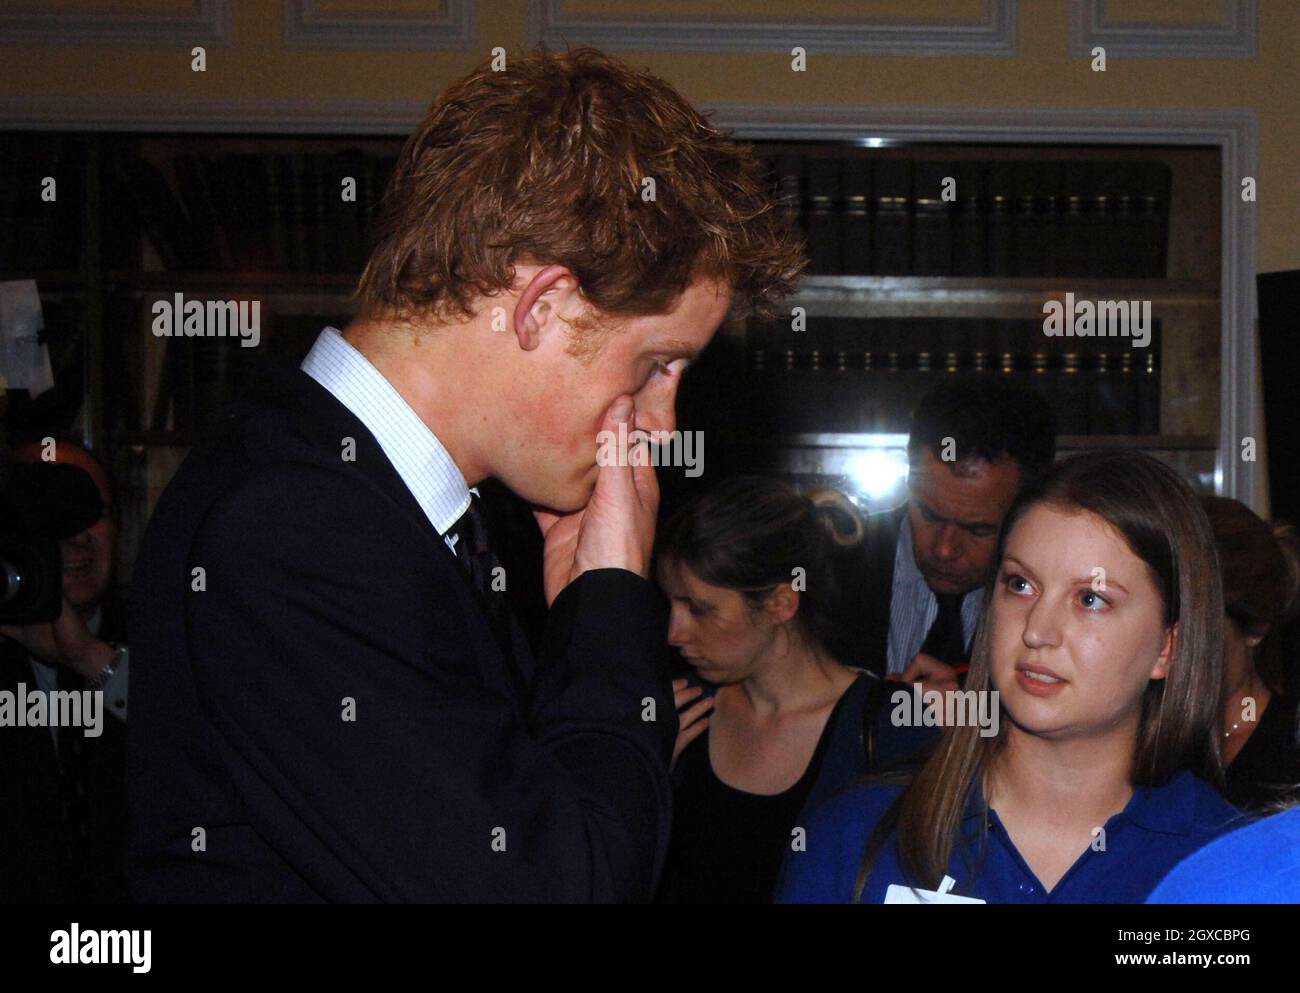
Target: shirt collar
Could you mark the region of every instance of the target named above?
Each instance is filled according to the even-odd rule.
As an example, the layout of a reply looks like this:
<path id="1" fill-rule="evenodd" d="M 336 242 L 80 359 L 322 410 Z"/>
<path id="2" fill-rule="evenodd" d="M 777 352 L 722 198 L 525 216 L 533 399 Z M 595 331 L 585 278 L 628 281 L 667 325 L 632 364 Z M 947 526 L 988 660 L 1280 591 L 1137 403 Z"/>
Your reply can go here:
<path id="1" fill-rule="evenodd" d="M 910 512 L 903 512 L 895 558 L 895 574 L 900 582 L 911 584 L 921 583 L 925 584 L 924 576 L 920 571 L 914 559 L 910 520 Z"/>
<path id="2" fill-rule="evenodd" d="M 325 327 L 300 367 L 359 419 L 371 433 L 439 534 L 444 535 L 469 508 L 470 494 L 465 478 L 444 446 L 383 375 L 333 327 Z"/>
<path id="3" fill-rule="evenodd" d="M 1136 787 L 1124 809 L 1117 815 L 1148 831 L 1167 834 L 1188 835 L 1196 829 L 1197 780 L 1190 770 L 1181 770 L 1164 785 L 1155 787 Z M 983 815 L 985 802 L 980 779 L 976 778 L 969 791 L 962 819 L 964 825 Z"/>

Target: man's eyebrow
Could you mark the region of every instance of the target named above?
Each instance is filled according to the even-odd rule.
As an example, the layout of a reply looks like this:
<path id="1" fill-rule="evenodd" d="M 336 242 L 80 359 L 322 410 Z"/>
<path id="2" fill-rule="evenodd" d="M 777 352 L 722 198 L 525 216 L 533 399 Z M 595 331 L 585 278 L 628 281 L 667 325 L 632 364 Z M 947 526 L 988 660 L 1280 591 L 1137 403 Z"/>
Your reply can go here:
<path id="1" fill-rule="evenodd" d="M 668 338 L 657 343 L 655 351 L 662 353 L 677 355 L 692 360 L 698 357 L 701 351 L 696 345 L 680 339 Z"/>
<path id="2" fill-rule="evenodd" d="M 1000 528 L 1000 523 L 975 521 L 971 522 L 945 518 L 924 501 L 917 499 L 915 502 L 920 506 L 923 512 L 935 520 L 945 523 L 951 522 L 968 531 L 977 529 L 996 530 Z"/>

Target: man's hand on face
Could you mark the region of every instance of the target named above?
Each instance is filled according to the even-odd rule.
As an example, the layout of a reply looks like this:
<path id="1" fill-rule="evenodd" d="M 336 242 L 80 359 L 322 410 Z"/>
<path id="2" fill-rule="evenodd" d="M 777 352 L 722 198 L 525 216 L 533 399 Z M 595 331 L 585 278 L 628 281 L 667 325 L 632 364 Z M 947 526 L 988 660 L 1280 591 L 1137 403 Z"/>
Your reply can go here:
<path id="1" fill-rule="evenodd" d="M 636 457 L 629 451 L 626 465 L 603 465 L 598 468 L 597 481 L 591 499 L 583 509 L 561 516 L 545 510 L 533 510 L 545 538 L 544 569 L 547 602 L 551 604 L 563 589 L 585 571 L 607 568 L 625 569 L 648 578 L 659 497 L 658 482 L 645 448 Z M 617 398 L 603 417 L 601 430 L 617 433 L 619 423 L 632 421 L 634 410 L 633 398 L 626 395 Z M 640 440 L 638 446 L 648 446 L 648 441 Z"/>
<path id="2" fill-rule="evenodd" d="M 111 661 L 112 648 L 93 636 L 79 613 L 64 596 L 62 612 L 55 621 L 20 625 L 0 625 L 0 634 L 19 642 L 35 657 L 49 664 L 60 665 L 88 680 Z"/>

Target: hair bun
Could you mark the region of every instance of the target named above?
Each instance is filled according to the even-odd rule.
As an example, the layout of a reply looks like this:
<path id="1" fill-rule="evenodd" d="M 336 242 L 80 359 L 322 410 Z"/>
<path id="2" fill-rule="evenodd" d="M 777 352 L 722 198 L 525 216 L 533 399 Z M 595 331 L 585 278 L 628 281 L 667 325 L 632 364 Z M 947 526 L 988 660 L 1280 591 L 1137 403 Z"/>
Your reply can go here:
<path id="1" fill-rule="evenodd" d="M 861 543 L 865 535 L 865 525 L 856 505 L 841 491 L 831 488 L 820 488 L 807 494 L 815 513 L 833 542 L 841 548 L 855 547 Z"/>
<path id="2" fill-rule="evenodd" d="M 1297 539 L 1297 531 L 1295 526 L 1286 522 L 1276 522 L 1271 526 L 1286 566 L 1287 580 L 1282 599 L 1280 614 L 1283 623 L 1295 616 L 1300 610 L 1300 544 Z"/>

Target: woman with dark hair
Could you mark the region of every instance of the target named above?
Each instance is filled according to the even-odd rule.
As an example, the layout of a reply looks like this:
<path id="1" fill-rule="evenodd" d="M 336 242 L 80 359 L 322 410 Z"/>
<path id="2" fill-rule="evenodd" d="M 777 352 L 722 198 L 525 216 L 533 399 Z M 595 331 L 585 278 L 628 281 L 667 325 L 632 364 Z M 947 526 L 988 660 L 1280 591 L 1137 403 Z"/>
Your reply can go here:
<path id="1" fill-rule="evenodd" d="M 803 844 L 803 812 L 875 765 L 897 760 L 933 736 L 928 729 L 893 728 L 874 688 L 885 686 L 873 675 L 842 665 L 826 646 L 837 643 L 832 557 L 862 538 L 862 520 L 844 495 L 828 490 L 804 497 L 780 480 L 758 477 L 732 478 L 687 504 L 665 524 L 658 538 L 656 566 L 659 582 L 671 600 L 669 640 L 716 696 L 700 698 L 705 689 L 681 679 L 675 686 L 681 728 L 674 757 L 674 825 L 661 896 L 664 901 L 721 903 L 768 902 L 784 853 Z"/>
<path id="2" fill-rule="evenodd" d="M 1226 613 L 1224 651 L 1225 674 L 1221 748 L 1225 774 L 1225 795 L 1237 807 L 1263 809 L 1279 801 L 1281 795 L 1300 786 L 1300 746 L 1297 742 L 1297 689 L 1294 660 L 1282 659 L 1281 629 L 1296 613 L 1300 591 L 1295 533 L 1290 525 L 1270 525 L 1239 501 L 1211 495 L 1201 498 L 1213 531 L 1221 569 Z"/>
<path id="3" fill-rule="evenodd" d="M 1241 815 L 1219 796 L 1218 701 L 1220 697 L 1223 600 L 1209 523 L 1193 491 L 1169 467 L 1141 453 L 1100 451 L 1065 459 L 1018 496 L 1006 519 L 975 642 L 965 691 L 997 695 L 1004 719 L 994 736 L 971 724 L 946 727 L 932 755 L 906 785 L 867 785 L 840 795 L 812 817 L 806 850 L 788 855 L 779 897 L 785 902 L 1141 902 L 1176 862 L 1228 828 Z"/>

